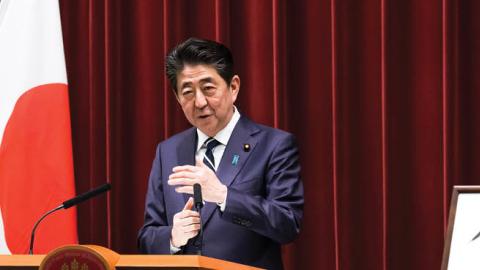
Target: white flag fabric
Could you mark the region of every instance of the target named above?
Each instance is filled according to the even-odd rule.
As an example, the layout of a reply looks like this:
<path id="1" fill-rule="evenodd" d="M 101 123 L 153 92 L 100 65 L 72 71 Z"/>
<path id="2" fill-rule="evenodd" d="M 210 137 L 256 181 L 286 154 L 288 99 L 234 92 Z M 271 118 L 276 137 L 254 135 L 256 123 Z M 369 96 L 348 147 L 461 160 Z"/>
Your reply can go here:
<path id="1" fill-rule="evenodd" d="M 0 229 L 0 253 L 8 253 L 19 254 L 28 252 L 31 231 L 35 222 L 42 214 L 75 195 L 68 90 L 58 0 L 1 0 L 0 5 Z M 37 230 L 34 253 L 45 253 L 61 245 L 77 243 L 76 211 L 69 209 L 56 213 L 44 220 Z"/>

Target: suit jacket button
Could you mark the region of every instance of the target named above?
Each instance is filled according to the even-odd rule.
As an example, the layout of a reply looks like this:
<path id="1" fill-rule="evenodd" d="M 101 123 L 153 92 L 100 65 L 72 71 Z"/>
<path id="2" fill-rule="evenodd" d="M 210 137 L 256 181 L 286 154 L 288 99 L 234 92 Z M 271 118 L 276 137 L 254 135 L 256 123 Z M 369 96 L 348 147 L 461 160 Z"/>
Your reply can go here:
<path id="1" fill-rule="evenodd" d="M 233 218 L 233 222 L 236 224 L 241 224 L 241 219 L 235 216 Z"/>

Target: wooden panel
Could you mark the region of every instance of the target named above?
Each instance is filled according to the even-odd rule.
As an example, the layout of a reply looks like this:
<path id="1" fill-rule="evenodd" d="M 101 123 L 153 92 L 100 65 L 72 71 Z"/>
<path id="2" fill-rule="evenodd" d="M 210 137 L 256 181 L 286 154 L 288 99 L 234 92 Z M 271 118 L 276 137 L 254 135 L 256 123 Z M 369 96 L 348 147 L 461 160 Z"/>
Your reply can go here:
<path id="1" fill-rule="evenodd" d="M 260 269 L 253 267 L 202 256 L 190 255 L 121 255 L 116 267 L 117 270 L 160 269 L 164 270 L 169 269 L 177 269 L 185 270 L 190 269 L 225 269 L 248 270 Z M 37 269 L 45 255 L 0 255 L 0 270 L 30 270 Z"/>

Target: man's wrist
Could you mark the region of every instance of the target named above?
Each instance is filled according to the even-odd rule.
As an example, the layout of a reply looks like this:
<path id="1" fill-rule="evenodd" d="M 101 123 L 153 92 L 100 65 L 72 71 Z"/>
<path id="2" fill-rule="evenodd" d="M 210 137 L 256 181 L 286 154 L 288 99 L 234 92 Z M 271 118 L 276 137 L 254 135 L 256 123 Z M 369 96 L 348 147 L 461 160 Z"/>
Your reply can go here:
<path id="1" fill-rule="evenodd" d="M 220 208 L 221 212 L 224 212 L 226 207 L 226 201 L 228 193 L 228 188 L 224 185 L 223 184 L 224 190 L 223 192 L 222 190 L 222 198 L 221 202 L 217 202 L 217 204 Z"/>
<path id="2" fill-rule="evenodd" d="M 171 238 L 170 241 L 170 253 L 173 254 L 178 253 L 181 249 L 180 247 L 176 247 L 173 243 Z"/>
<path id="3" fill-rule="evenodd" d="M 183 246 L 181 245 L 180 245 L 174 241 L 174 238 L 173 229 L 172 232 L 170 236 L 170 246 L 176 248 L 180 249 Z"/>
<path id="4" fill-rule="evenodd" d="M 224 204 L 226 201 L 227 194 L 228 192 L 228 188 L 224 185 L 223 184 L 220 192 L 220 196 L 216 203 L 219 204 Z"/>

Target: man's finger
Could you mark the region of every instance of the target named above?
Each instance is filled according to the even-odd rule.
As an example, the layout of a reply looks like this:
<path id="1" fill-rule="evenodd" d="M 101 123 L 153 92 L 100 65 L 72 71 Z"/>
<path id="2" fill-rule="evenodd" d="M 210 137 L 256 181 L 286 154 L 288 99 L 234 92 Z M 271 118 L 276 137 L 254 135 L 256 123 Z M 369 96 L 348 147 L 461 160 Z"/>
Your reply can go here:
<path id="1" fill-rule="evenodd" d="M 193 179 L 197 177 L 197 176 L 194 172 L 188 171 L 178 171 L 180 172 L 175 172 L 169 175 L 169 179 L 185 178 L 189 179 Z"/>
<path id="2" fill-rule="evenodd" d="M 180 187 L 176 187 L 175 190 L 178 193 L 193 194 L 193 187 L 191 186 L 178 186 Z"/>
<path id="3" fill-rule="evenodd" d="M 184 210 L 192 210 L 194 203 L 193 197 L 190 197 L 186 203 L 183 209 Z"/>
<path id="4" fill-rule="evenodd" d="M 178 178 L 174 179 L 170 179 L 168 180 L 168 184 L 171 186 L 177 186 L 194 185 L 196 182 L 194 180 L 185 178 Z"/>
<path id="5" fill-rule="evenodd" d="M 197 216 L 193 217 L 191 217 L 191 224 L 200 224 L 200 218 L 198 212 L 194 212 L 197 213 Z"/>
<path id="6" fill-rule="evenodd" d="M 197 168 L 196 166 L 188 165 L 184 165 L 180 166 L 177 166 L 172 169 L 173 172 L 186 171 L 188 171 L 195 172 Z"/>
<path id="7" fill-rule="evenodd" d="M 190 210 L 183 210 L 182 213 L 184 216 L 178 221 L 185 225 L 196 223 L 199 223 L 199 219 L 200 215 L 198 212 Z"/>
<path id="8" fill-rule="evenodd" d="M 187 209 L 182 211 L 182 218 L 185 219 L 196 217 L 199 217 L 199 213 L 195 211 Z"/>
<path id="9" fill-rule="evenodd" d="M 206 167 L 208 168 L 204 162 L 202 162 L 204 161 L 200 159 L 196 159 L 196 166 L 201 167 Z"/>
<path id="10" fill-rule="evenodd" d="M 188 224 L 188 222 L 192 223 L 189 220 L 189 218 L 194 218 L 199 217 L 199 213 L 195 211 L 189 210 L 183 210 L 177 214 L 174 218 L 178 224 Z"/>
<path id="11" fill-rule="evenodd" d="M 182 210 L 174 215 L 174 221 L 175 219 L 178 223 L 179 222 L 187 218 L 191 217 L 195 217 L 199 216 L 198 212 L 190 210 Z"/>
<path id="12" fill-rule="evenodd" d="M 195 232 L 199 230 L 200 228 L 200 224 L 191 224 L 183 227 L 183 231 L 186 233 Z"/>
<path id="13" fill-rule="evenodd" d="M 189 239 L 190 239 L 196 236 L 199 232 L 199 230 L 195 231 L 189 232 L 184 233 L 185 236 Z"/>

